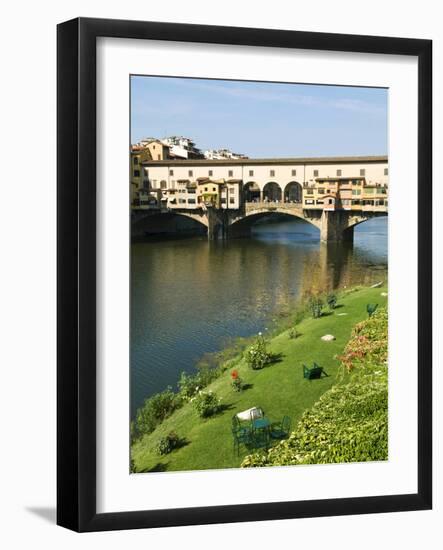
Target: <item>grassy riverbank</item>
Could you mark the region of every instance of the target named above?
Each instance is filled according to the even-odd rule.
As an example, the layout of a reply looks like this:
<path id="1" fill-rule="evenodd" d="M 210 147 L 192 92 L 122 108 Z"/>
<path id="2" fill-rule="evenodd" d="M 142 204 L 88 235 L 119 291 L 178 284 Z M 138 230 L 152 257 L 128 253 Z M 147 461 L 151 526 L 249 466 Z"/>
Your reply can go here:
<path id="1" fill-rule="evenodd" d="M 339 294 L 338 307 L 330 312 L 326 310 L 320 319 L 305 318 L 297 326 L 300 336 L 294 339 L 289 338 L 289 331 L 285 330 L 270 339 L 268 349 L 280 359 L 258 371 L 251 370 L 241 357 L 225 372 L 205 389 L 216 393 L 222 400 L 223 407 L 221 412 L 207 419 L 199 418 L 192 403 L 186 403 L 167 418 L 151 433 L 143 436 L 132 445 L 132 458 L 136 472 L 187 470 L 196 470 L 239 467 L 247 453 L 246 449 L 239 457 L 233 451 L 231 428 L 231 417 L 238 412 L 256 406 L 262 407 L 271 421 L 278 421 L 285 415 L 291 416 L 293 429 L 305 410 L 313 406 L 319 398 L 337 382 L 336 376 L 341 362 L 335 357 L 343 352 L 355 324 L 367 318 L 366 303 L 377 303 L 381 306 L 386 305 L 385 288 L 363 288 Z M 183 446 L 164 456 L 157 455 L 156 448 L 158 441 L 173 430 L 182 440 Z M 309 382 L 302 377 L 302 363 L 311 364 L 315 361 L 324 368 L 329 377 Z M 232 390 L 230 373 L 235 367 L 247 387 L 244 391 L 237 393 Z M 326 334 L 332 334 L 337 338 L 331 342 L 324 342 L 319 338 Z"/>

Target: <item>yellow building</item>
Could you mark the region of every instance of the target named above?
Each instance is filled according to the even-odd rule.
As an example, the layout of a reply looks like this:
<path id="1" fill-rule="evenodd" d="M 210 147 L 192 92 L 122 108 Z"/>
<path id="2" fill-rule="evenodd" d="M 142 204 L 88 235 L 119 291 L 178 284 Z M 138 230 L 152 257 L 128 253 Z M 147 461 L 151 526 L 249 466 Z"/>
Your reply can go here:
<path id="1" fill-rule="evenodd" d="M 130 154 L 130 172 L 131 194 L 131 206 L 138 206 L 140 199 L 140 192 L 143 188 L 147 190 L 149 186 L 148 179 L 144 177 L 144 170 L 142 164 L 144 162 L 152 159 L 151 154 L 148 148 L 139 146 L 132 146 Z"/>
<path id="2" fill-rule="evenodd" d="M 146 148 L 149 152 L 151 156 L 151 160 L 155 161 L 159 161 L 166 160 L 170 158 L 170 147 L 162 143 L 161 141 L 155 140 L 156 141 L 151 141 L 146 144 Z"/>
<path id="3" fill-rule="evenodd" d="M 220 186 L 224 186 L 224 181 L 218 180 L 214 181 L 204 178 L 198 178 L 197 183 L 197 204 L 201 206 L 220 208 L 221 201 L 220 200 Z"/>

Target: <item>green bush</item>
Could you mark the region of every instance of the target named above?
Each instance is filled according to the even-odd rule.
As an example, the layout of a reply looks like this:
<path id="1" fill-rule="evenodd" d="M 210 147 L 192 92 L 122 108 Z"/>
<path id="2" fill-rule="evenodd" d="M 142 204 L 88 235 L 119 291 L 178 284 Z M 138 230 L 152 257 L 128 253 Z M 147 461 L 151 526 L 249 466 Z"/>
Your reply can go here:
<path id="1" fill-rule="evenodd" d="M 260 332 L 254 343 L 246 350 L 245 355 L 245 359 L 247 364 L 254 370 L 258 370 L 263 368 L 267 364 L 271 362 L 272 357 L 267 348 L 266 341 Z"/>
<path id="2" fill-rule="evenodd" d="M 180 396 L 172 391 L 171 387 L 169 387 L 161 393 L 156 394 L 145 400 L 144 404 L 137 412 L 134 429 L 136 437 L 140 437 L 142 435 L 151 433 L 156 427 L 159 424 L 175 410 L 181 406 L 182 402 Z"/>
<path id="3" fill-rule="evenodd" d="M 168 454 L 180 445 L 180 440 L 178 436 L 175 432 L 171 431 L 168 435 L 160 439 L 157 445 L 156 450 L 159 455 L 163 455 Z"/>
<path id="4" fill-rule="evenodd" d="M 351 340 L 347 345 L 342 363 L 346 370 L 350 370 L 346 361 L 352 359 L 354 368 L 343 383 L 338 383 L 325 393 L 314 405 L 304 413 L 295 430 L 287 440 L 280 443 L 266 453 L 257 453 L 247 456 L 242 463 L 242 467 L 254 467 L 263 466 L 373 461 L 388 460 L 388 371 L 386 362 L 387 352 L 387 310 L 382 310 L 369 319 L 355 326 Z M 356 345 L 358 350 L 358 357 L 348 357 Z"/>
<path id="5" fill-rule="evenodd" d="M 381 364 L 385 364 L 387 360 L 388 346 L 388 313 L 386 308 L 380 308 L 369 318 L 355 326 L 352 332 L 351 338 L 345 347 L 343 353 L 339 358 L 348 372 L 357 367 L 369 362 Z"/>
<path id="6" fill-rule="evenodd" d="M 290 327 L 289 334 L 289 338 L 291 339 L 295 339 L 300 335 L 296 327 L 295 326 L 291 328 Z"/>
<path id="7" fill-rule="evenodd" d="M 210 391 L 209 392 L 199 391 L 191 400 L 197 412 L 200 417 L 205 418 L 211 416 L 215 414 L 220 410 L 221 406 L 221 401 L 214 392 Z"/>
<path id="8" fill-rule="evenodd" d="M 239 370 L 235 369 L 231 372 L 231 385 L 234 391 L 239 392 L 243 390 L 243 382 L 239 375 L 238 371 Z"/>
<path id="9" fill-rule="evenodd" d="M 212 367 L 205 363 L 199 363 L 197 366 L 198 372 L 195 374 L 189 374 L 182 372 L 177 385 L 181 396 L 185 401 L 189 401 L 197 392 L 207 386 L 214 380 L 219 377 L 223 370 L 219 367 Z"/>
<path id="10" fill-rule="evenodd" d="M 184 400 L 188 401 L 201 389 L 199 385 L 200 383 L 198 375 L 192 375 L 182 372 L 179 380 L 177 385 L 179 390 L 180 394 Z"/>
<path id="11" fill-rule="evenodd" d="M 326 301 L 330 310 L 331 310 L 335 309 L 337 302 L 337 297 L 335 294 L 331 293 L 327 295 Z"/>
<path id="12" fill-rule="evenodd" d="M 322 313 L 322 309 L 324 304 L 322 299 L 318 296 L 311 296 L 308 301 L 308 307 L 310 311 L 313 318 L 320 318 Z"/>

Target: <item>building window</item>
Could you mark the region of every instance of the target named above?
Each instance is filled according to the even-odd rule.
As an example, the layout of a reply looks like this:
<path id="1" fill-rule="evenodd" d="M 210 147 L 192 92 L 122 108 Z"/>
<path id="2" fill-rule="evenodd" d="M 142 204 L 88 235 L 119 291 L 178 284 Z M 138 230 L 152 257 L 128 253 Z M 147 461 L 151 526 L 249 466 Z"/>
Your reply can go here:
<path id="1" fill-rule="evenodd" d="M 221 198 L 221 204 L 226 204 L 226 198 Z"/>
<path id="2" fill-rule="evenodd" d="M 196 202 L 195 198 L 189 198 L 188 200 L 188 204 L 195 204 Z"/>
<path id="3" fill-rule="evenodd" d="M 134 170 L 133 175 L 135 177 L 139 177 L 140 175 L 140 171 L 138 170 Z"/>
<path id="4" fill-rule="evenodd" d="M 191 177 L 193 177 L 193 171 L 191 170 L 188 171 L 188 176 Z"/>
<path id="5" fill-rule="evenodd" d="M 169 176 L 173 176 L 174 175 L 174 171 L 173 170 L 169 170 Z"/>
<path id="6" fill-rule="evenodd" d="M 213 192 L 216 192 L 217 190 L 214 186 L 212 189 Z"/>
<path id="7" fill-rule="evenodd" d="M 186 199 L 180 198 L 179 201 L 180 204 L 186 204 Z"/>
<path id="8" fill-rule="evenodd" d="M 311 194 L 311 195 L 313 194 L 313 190 L 312 188 L 308 188 L 306 191 L 307 194 Z"/>
<path id="9" fill-rule="evenodd" d="M 233 177 L 233 172 L 234 171 L 230 170 L 228 172 L 228 177 Z"/>
<path id="10" fill-rule="evenodd" d="M 149 182 L 148 180 L 144 180 L 143 183 L 143 188 L 145 189 L 149 189 Z"/>
<path id="11" fill-rule="evenodd" d="M 270 170 L 270 177 L 275 177 L 275 170 Z"/>
<path id="12" fill-rule="evenodd" d="M 204 190 L 206 193 L 208 191 L 208 187 L 205 187 Z"/>
<path id="13" fill-rule="evenodd" d="M 388 174 L 388 168 L 385 168 L 384 171 L 384 175 L 387 176 Z"/>
<path id="14" fill-rule="evenodd" d="M 230 193 L 233 194 L 235 193 L 235 189 L 234 187 L 230 187 L 229 190 Z"/>
<path id="15" fill-rule="evenodd" d="M 211 177 L 213 176 L 213 170 L 209 170 L 208 172 L 208 176 Z"/>
<path id="16" fill-rule="evenodd" d="M 352 191 L 352 195 L 359 195 L 361 194 L 361 190 L 359 189 L 353 189 Z"/>
<path id="17" fill-rule="evenodd" d="M 234 204 L 235 202 L 235 200 L 232 196 L 229 200 L 230 204 Z"/>
<path id="18" fill-rule="evenodd" d="M 291 174 L 292 176 L 296 176 L 296 170 L 294 169 L 292 169 Z"/>
<path id="19" fill-rule="evenodd" d="M 305 202 L 305 204 L 314 204 L 314 203 L 313 199 L 306 199 Z"/>
<path id="20" fill-rule="evenodd" d="M 253 170 L 249 170 L 249 175 L 250 177 L 254 176 L 254 171 Z"/>
<path id="21" fill-rule="evenodd" d="M 314 177 L 318 177 L 319 176 L 319 172 L 318 170 L 314 170 L 313 173 Z"/>
<path id="22" fill-rule="evenodd" d="M 337 175 L 339 177 L 343 176 L 342 175 L 342 170 L 337 170 L 336 176 Z"/>
<path id="23" fill-rule="evenodd" d="M 323 188 L 319 188 L 318 190 L 318 194 L 324 194 L 325 190 Z"/>
<path id="24" fill-rule="evenodd" d="M 134 165 L 138 165 L 139 163 L 139 159 L 138 157 L 134 157 Z"/>
<path id="25" fill-rule="evenodd" d="M 360 176 L 365 176 L 365 169 L 360 169 Z"/>

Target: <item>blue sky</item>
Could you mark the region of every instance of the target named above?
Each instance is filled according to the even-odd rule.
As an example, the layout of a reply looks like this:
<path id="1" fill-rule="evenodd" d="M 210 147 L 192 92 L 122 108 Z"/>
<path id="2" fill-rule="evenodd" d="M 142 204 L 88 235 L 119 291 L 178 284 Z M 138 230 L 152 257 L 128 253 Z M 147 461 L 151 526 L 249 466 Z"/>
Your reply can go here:
<path id="1" fill-rule="evenodd" d="M 251 157 L 285 157 L 341 155 L 376 155 L 387 154 L 387 105 L 388 91 L 384 89 L 236 81 L 137 76 L 131 78 L 131 142 L 135 143 L 144 137 L 162 137 L 172 135 L 182 135 L 193 138 L 200 149 L 227 147 L 235 152 L 243 153 Z"/>

